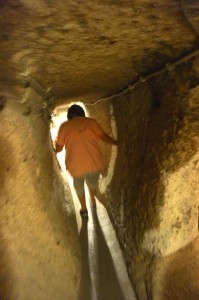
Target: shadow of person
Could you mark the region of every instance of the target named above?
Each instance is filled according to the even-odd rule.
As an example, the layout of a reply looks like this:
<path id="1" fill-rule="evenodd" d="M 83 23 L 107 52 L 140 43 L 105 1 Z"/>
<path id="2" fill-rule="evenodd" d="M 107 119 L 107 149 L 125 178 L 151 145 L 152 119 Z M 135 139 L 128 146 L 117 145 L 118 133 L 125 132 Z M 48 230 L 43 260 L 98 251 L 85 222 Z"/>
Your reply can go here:
<path id="1" fill-rule="evenodd" d="M 121 300 L 125 299 L 116 274 L 113 261 L 108 247 L 103 233 L 99 221 L 97 214 L 95 209 L 92 210 L 93 221 L 95 229 L 96 239 L 97 243 L 98 255 L 97 260 L 98 258 L 97 266 L 98 264 L 98 273 L 97 275 L 98 281 L 96 285 L 97 289 L 97 299 L 100 300 L 107 300 L 112 299 L 117 300 Z"/>
<path id="2" fill-rule="evenodd" d="M 91 297 L 92 291 L 92 287 L 89 262 L 89 258 L 88 237 L 88 221 L 86 220 L 82 220 L 82 227 L 81 227 L 79 239 L 80 239 L 80 246 L 81 250 L 82 264 L 80 284 L 80 288 L 79 293 L 78 300 L 92 300 L 92 295 Z"/>

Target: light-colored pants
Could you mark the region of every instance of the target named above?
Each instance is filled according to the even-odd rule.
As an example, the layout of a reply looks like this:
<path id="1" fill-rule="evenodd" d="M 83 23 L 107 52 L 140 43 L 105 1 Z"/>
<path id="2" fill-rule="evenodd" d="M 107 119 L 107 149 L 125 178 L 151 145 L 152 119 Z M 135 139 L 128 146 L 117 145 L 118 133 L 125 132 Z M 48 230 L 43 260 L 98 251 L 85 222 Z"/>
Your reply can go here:
<path id="1" fill-rule="evenodd" d="M 94 190 L 97 188 L 99 176 L 99 172 L 95 172 L 97 173 L 90 173 L 83 176 L 77 177 L 73 177 L 73 184 L 75 189 L 78 196 L 83 196 L 84 192 L 84 181 L 85 181 L 89 188 L 89 189 Z"/>

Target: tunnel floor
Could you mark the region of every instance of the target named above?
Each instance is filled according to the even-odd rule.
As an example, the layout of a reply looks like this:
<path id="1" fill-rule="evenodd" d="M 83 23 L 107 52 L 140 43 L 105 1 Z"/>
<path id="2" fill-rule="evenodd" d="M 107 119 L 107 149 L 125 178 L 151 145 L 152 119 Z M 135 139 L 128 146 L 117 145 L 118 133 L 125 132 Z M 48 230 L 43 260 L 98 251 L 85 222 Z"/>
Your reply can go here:
<path id="1" fill-rule="evenodd" d="M 88 212 L 88 219 L 82 219 L 79 213 L 80 205 L 72 185 L 72 179 L 68 173 L 64 169 L 64 151 L 63 151 L 57 155 L 63 171 L 63 178 L 69 183 L 73 197 L 80 242 L 82 257 L 82 270 L 79 296 L 78 300 L 108 300 L 112 299 L 117 300 L 136 300 L 136 298 L 129 279 L 127 273 L 126 267 L 118 241 L 105 207 L 97 200 L 96 203 L 96 209 L 92 209 L 90 205 L 88 191 L 86 191 L 86 197 Z"/>
<path id="2" fill-rule="evenodd" d="M 89 205 L 89 217 L 88 221 L 84 220 L 80 220 L 79 213 L 79 206 L 76 198 L 76 212 L 78 223 L 80 241 L 82 256 L 82 267 L 81 282 L 79 300 L 107 300 L 111 299 L 118 300 L 133 300 L 135 298 L 127 273 L 125 265 L 119 245 L 115 234 L 105 209 L 101 203 L 97 202 L 97 209 L 91 209 Z"/>
<path id="3" fill-rule="evenodd" d="M 136 300 L 130 281 L 128 277 L 126 268 L 120 247 L 116 235 L 104 206 L 98 201 L 96 203 L 96 209 L 91 208 L 89 201 L 89 196 L 87 190 L 86 197 L 89 217 L 88 220 L 82 219 L 79 213 L 80 206 L 75 193 L 71 185 L 72 180 L 68 174 L 64 172 L 70 184 L 74 201 L 81 249 L 82 257 L 82 270 L 79 296 L 78 300 L 108 300 L 112 299 L 117 300 Z"/>
<path id="4" fill-rule="evenodd" d="M 66 180 L 66 184 L 70 186 L 74 204 L 79 235 L 82 258 L 82 270 L 79 295 L 78 300 L 108 300 L 112 299 L 117 300 L 136 300 L 130 281 L 128 277 L 126 267 L 118 241 L 114 230 L 105 208 L 97 199 L 96 204 L 96 209 L 92 209 L 90 205 L 88 191 L 86 188 L 86 199 L 88 211 L 88 219 L 82 219 L 79 213 L 80 207 L 79 201 L 74 190 L 71 177 L 65 168 L 65 150 L 64 150 L 56 155 L 62 170 L 63 179 Z M 55 139 L 59 125 L 65 120 L 65 113 L 57 118 L 54 118 L 55 127 L 51 128 L 51 132 L 53 140 Z"/>

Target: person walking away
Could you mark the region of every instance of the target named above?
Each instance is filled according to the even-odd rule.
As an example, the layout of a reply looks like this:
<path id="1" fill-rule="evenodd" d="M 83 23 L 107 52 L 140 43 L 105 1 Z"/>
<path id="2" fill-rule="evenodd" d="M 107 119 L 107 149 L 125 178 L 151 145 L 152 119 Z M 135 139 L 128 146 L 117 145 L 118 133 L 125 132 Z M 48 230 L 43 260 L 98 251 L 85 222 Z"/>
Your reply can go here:
<path id="1" fill-rule="evenodd" d="M 92 205 L 95 206 L 95 198 L 96 190 L 100 173 L 104 171 L 105 168 L 102 155 L 99 144 L 100 140 L 111 145 L 117 145 L 117 141 L 107 134 L 105 133 L 96 120 L 85 116 L 85 112 L 83 108 L 76 104 L 74 104 L 68 108 L 67 116 L 68 120 L 61 124 L 59 128 L 57 137 L 55 141 L 55 153 L 61 152 L 65 146 L 66 151 L 65 162 L 66 168 L 73 178 L 73 184 L 81 206 L 80 215 L 85 218 L 88 218 L 88 212 L 85 197 L 84 183 L 85 181 L 88 187 Z"/>

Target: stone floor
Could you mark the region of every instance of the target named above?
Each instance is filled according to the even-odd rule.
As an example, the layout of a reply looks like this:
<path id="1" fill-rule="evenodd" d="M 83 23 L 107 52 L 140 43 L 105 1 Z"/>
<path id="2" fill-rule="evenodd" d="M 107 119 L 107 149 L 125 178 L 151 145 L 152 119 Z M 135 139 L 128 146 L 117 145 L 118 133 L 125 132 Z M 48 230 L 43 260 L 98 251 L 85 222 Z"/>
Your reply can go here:
<path id="1" fill-rule="evenodd" d="M 111 299 L 118 300 L 133 300 L 135 297 L 129 280 L 127 274 L 126 268 L 118 242 L 114 231 L 105 209 L 98 201 L 97 204 L 97 211 L 89 209 L 89 218 L 88 222 L 84 220 L 78 220 L 79 224 L 79 232 L 82 255 L 82 260 L 83 264 L 82 268 L 81 285 L 79 300 L 107 300 Z M 79 212 L 79 206 L 76 202 L 77 219 L 80 219 L 78 212 Z"/>
<path id="2" fill-rule="evenodd" d="M 89 216 L 88 220 L 82 219 L 79 214 L 80 205 L 72 186 L 72 180 L 69 174 L 64 172 L 69 183 L 70 184 L 75 206 L 78 230 L 79 234 L 82 257 L 82 268 L 80 292 L 78 300 L 108 300 L 112 299 L 117 300 L 136 300 L 132 287 L 127 274 L 126 268 L 120 247 L 116 237 L 116 235 L 104 206 L 97 200 L 97 206 L 95 210 L 90 207 L 88 192 L 86 194 Z M 59 154 L 59 159 L 63 158 L 63 155 Z"/>
<path id="3" fill-rule="evenodd" d="M 65 171 L 64 160 L 64 151 L 56 155 L 63 170 L 63 175 L 70 185 L 75 207 L 78 230 L 79 234 L 82 257 L 82 268 L 80 292 L 78 300 L 108 300 L 112 299 L 117 300 L 136 300 L 130 281 L 128 277 L 126 268 L 120 247 L 116 235 L 104 206 L 97 200 L 96 210 L 91 209 L 89 199 L 88 191 L 86 191 L 87 204 L 89 216 L 88 220 L 82 219 L 79 213 L 80 205 L 72 185 L 72 179 L 69 174 Z"/>

